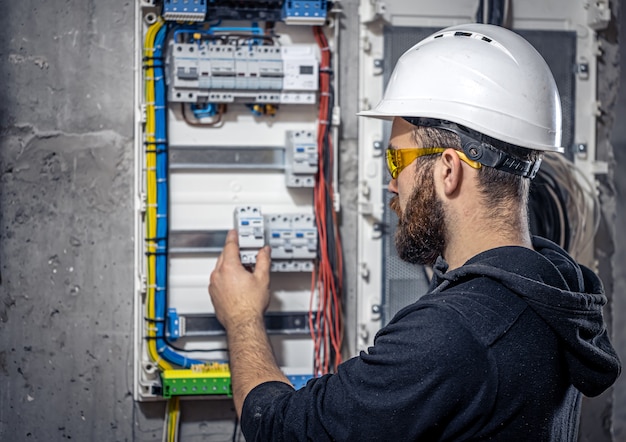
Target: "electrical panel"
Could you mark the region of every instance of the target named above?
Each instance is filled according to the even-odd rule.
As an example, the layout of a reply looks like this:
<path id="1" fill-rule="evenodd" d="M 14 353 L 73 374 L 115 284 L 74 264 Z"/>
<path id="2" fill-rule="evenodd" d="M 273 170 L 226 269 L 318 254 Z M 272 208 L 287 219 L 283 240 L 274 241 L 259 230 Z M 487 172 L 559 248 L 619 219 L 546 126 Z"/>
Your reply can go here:
<path id="1" fill-rule="evenodd" d="M 264 321 L 279 365 L 295 388 L 301 388 L 310 378 L 324 374 L 339 360 L 340 347 L 328 348 L 322 337 L 336 334 L 322 318 L 340 318 L 337 304 L 325 300 L 340 293 L 334 290 L 332 270 L 339 250 L 338 228 L 333 222 L 339 194 L 335 193 L 337 105 L 332 101 L 334 84 L 332 72 L 337 66 L 337 5 L 322 1 L 139 0 L 137 7 L 137 90 L 135 260 L 135 399 L 141 401 L 191 397 L 198 399 L 228 399 L 232 393 L 225 332 L 217 319 L 206 288 L 229 229 L 237 230 L 242 266 L 253 269 L 258 251 L 266 245 L 271 249 L 271 301 Z"/>

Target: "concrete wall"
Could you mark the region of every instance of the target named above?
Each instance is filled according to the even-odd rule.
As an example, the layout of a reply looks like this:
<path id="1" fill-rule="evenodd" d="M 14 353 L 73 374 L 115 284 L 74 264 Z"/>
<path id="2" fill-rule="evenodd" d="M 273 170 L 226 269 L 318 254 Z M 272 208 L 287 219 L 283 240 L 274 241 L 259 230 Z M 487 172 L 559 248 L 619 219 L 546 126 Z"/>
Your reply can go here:
<path id="1" fill-rule="evenodd" d="M 0 440 L 133 440 L 133 402 L 130 394 L 132 282 L 132 110 L 133 3 L 91 1 L 43 2 L 33 1 L 15 2 L 2 1 L 0 19 L 0 129 L 1 133 L 0 152 Z"/>
<path id="2" fill-rule="evenodd" d="M 162 440 L 163 403 L 137 405 L 132 398 L 132 334 L 133 210 L 131 197 L 133 177 L 133 97 L 134 2 L 85 0 L 0 2 L 0 326 L 0 440 L 15 441 L 96 441 L 143 441 Z M 357 0 L 344 0 L 345 17 L 341 47 L 349 59 L 342 72 L 343 142 L 341 146 L 344 238 L 349 280 L 356 277 L 354 226 L 356 217 L 356 120 L 353 115 L 356 108 Z M 605 222 L 599 235 L 603 276 L 613 298 L 614 324 L 622 354 L 626 354 L 624 306 L 626 235 L 616 233 L 616 220 L 626 219 L 623 195 L 626 191 L 625 173 L 616 173 L 604 179 Z M 597 441 L 626 440 L 626 387 L 620 383 L 614 393 L 586 402 L 581 439 Z M 234 415 L 228 403 L 191 401 L 183 403 L 182 441 L 232 440 Z M 611 57 L 603 68 L 602 89 L 618 104 L 607 111 L 607 128 L 604 133 L 605 154 L 610 157 L 613 150 L 608 143 L 614 115 L 626 116 L 626 98 L 617 99 L 617 21 L 606 41 Z M 616 170 L 626 164 L 626 126 L 618 124 L 613 137 Z M 348 286 L 348 305 L 355 304 L 354 286 Z M 617 436 L 611 439 L 611 423 Z"/>

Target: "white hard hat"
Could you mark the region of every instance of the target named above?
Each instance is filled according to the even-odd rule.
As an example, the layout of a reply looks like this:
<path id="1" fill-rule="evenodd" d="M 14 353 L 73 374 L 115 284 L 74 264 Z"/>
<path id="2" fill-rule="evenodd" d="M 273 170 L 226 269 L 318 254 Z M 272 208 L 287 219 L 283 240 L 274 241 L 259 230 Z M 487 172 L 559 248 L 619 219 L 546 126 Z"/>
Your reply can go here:
<path id="1" fill-rule="evenodd" d="M 561 146 L 561 127 L 562 121 L 560 97 L 554 78 L 546 62 L 530 43 L 516 33 L 498 26 L 476 23 L 450 27 L 435 33 L 413 46 L 400 57 L 391 75 L 382 100 L 372 110 L 362 111 L 357 115 L 389 119 L 396 117 L 415 117 L 437 119 L 458 124 L 503 142 L 535 150 L 564 152 Z"/>

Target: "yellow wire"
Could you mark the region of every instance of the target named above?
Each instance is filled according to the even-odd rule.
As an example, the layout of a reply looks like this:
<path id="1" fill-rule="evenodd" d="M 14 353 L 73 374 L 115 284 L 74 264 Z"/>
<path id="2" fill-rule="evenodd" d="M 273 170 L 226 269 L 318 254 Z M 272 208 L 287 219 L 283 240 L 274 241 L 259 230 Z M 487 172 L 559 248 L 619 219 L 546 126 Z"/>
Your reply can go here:
<path id="1" fill-rule="evenodd" d="M 147 318 L 155 320 L 156 265 L 156 245 L 154 241 L 156 237 L 157 199 L 156 156 L 155 150 L 157 146 L 153 143 L 157 141 L 155 135 L 156 126 L 155 107 L 155 84 L 154 80 L 155 72 L 153 66 L 154 47 L 156 35 L 163 25 L 163 21 L 159 19 L 156 23 L 149 27 L 146 33 L 143 52 L 145 67 L 145 88 L 144 86 L 146 119 L 145 129 L 147 150 L 152 151 L 146 153 L 146 197 L 147 201 L 146 218 L 146 235 L 150 240 L 147 244 L 147 298 L 146 302 Z M 158 353 L 156 341 L 156 329 L 154 321 L 148 321 L 148 328 L 147 332 L 148 340 L 148 352 L 153 361 L 157 363 L 161 370 L 171 369 L 172 365 L 161 359 Z"/>
<path id="2" fill-rule="evenodd" d="M 173 397 L 168 401 L 167 408 L 167 425 L 166 438 L 167 442 L 176 442 L 178 439 L 178 432 L 180 416 L 180 403 L 178 397 Z"/>

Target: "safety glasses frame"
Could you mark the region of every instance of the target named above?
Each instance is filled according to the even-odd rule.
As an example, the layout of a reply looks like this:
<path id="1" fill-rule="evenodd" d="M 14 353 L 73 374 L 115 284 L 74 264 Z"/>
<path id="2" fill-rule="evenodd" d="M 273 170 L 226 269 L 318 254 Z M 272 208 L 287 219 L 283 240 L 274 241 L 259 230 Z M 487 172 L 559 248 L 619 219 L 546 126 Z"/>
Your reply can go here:
<path id="1" fill-rule="evenodd" d="M 433 147 L 429 148 L 414 148 L 396 149 L 388 148 L 386 151 L 387 166 L 393 180 L 396 179 L 403 170 L 419 157 L 424 156 L 438 154 L 443 152 L 448 148 L 438 147 Z M 479 162 L 471 160 L 462 152 L 455 150 L 461 160 L 473 168 L 480 169 L 481 165 Z"/>

